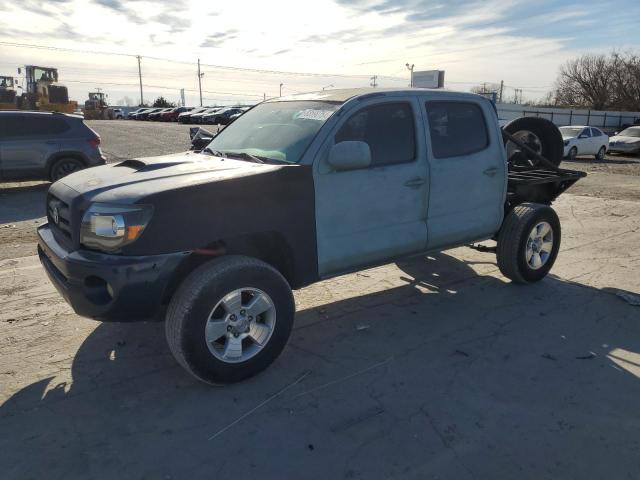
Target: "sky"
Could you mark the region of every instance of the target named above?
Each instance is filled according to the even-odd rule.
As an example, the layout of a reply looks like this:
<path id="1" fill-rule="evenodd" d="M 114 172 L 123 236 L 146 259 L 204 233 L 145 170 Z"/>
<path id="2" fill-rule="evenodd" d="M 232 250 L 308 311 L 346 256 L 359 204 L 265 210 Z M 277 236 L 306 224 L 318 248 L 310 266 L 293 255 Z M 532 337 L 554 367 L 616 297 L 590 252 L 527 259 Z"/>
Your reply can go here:
<path id="1" fill-rule="evenodd" d="M 309 91 L 369 85 L 374 74 L 381 87 L 406 87 L 410 81 L 406 63 L 414 64 L 416 70 L 444 70 L 446 88 L 466 91 L 475 84 L 505 82 L 505 98 L 513 96 L 515 88 L 521 88 L 525 99 L 540 99 L 551 89 L 560 66 L 570 58 L 586 53 L 640 50 L 640 0 L 435 0 L 274 0 L 266 1 L 136 0 L 23 0 L 0 2 L 0 75 L 14 75 L 18 67 L 28 64 L 58 67 L 61 83 L 68 85 L 71 98 L 84 102 L 88 91 L 99 87 L 108 93 L 111 104 L 128 101 L 135 105 L 140 101 L 137 55 L 141 55 L 144 100 L 149 101 L 160 95 L 176 102 L 181 88 L 185 89 L 187 104 L 199 105 L 197 59 L 202 61 L 202 90 L 205 104 L 254 103 L 265 97 Z M 37 45 L 53 49 L 29 48 L 22 45 Z"/>

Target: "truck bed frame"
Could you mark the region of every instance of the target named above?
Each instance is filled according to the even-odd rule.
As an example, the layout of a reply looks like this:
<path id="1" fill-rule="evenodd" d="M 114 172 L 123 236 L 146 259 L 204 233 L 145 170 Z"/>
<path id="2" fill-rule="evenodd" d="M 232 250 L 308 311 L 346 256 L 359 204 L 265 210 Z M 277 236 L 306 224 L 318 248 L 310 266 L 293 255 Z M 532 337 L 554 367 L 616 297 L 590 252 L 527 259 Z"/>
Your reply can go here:
<path id="1" fill-rule="evenodd" d="M 509 165 L 507 195 L 507 211 L 522 202 L 533 202 L 547 204 L 551 204 L 556 198 L 580 179 L 588 175 L 584 172 L 558 168 L 554 169 L 513 165 Z"/>

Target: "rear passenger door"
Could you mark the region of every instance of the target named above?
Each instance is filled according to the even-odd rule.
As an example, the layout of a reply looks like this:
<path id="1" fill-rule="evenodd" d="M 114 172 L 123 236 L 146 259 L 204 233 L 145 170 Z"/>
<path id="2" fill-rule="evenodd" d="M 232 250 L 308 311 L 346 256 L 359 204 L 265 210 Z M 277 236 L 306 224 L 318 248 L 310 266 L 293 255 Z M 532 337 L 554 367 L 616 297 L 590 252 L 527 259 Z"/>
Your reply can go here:
<path id="1" fill-rule="evenodd" d="M 430 191 L 428 217 L 429 238 L 428 249 L 444 248 L 490 237 L 499 229 L 503 218 L 506 190 L 507 168 L 506 159 L 495 112 L 489 102 L 450 100 L 430 100 L 426 97 L 422 104 L 427 119 L 426 132 L 430 153 Z"/>
<path id="2" fill-rule="evenodd" d="M 415 97 L 396 97 L 386 101 L 370 100 L 357 109 L 348 112 L 334 128 L 323 145 L 314 164 L 314 175 L 318 266 L 320 277 L 326 277 L 357 268 L 381 262 L 399 255 L 422 251 L 426 248 L 427 236 L 426 220 L 429 182 L 420 107 Z M 356 170 L 334 171 L 327 162 L 329 149 L 335 144 L 344 141 L 359 141 L 367 143 L 371 151 L 371 166 Z"/>
<path id="3" fill-rule="evenodd" d="M 47 160 L 60 150 L 59 136 L 69 128 L 63 117 L 57 119 L 55 115 L 41 114 L 11 114 L 2 116 L 2 130 L 0 140 L 0 168 L 2 172 L 2 177 L 8 179 L 41 176 L 46 174 Z"/>

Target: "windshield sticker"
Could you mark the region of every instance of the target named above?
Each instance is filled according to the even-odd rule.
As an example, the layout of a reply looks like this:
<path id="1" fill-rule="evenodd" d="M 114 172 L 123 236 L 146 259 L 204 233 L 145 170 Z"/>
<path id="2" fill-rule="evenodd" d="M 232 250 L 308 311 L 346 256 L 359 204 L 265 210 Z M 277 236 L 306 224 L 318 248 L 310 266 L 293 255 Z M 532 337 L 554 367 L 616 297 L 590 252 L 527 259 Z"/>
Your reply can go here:
<path id="1" fill-rule="evenodd" d="M 333 112 L 332 110 L 307 109 L 306 109 L 299 112 L 295 115 L 295 118 L 300 119 L 308 119 L 312 120 L 325 121 L 330 117 Z"/>

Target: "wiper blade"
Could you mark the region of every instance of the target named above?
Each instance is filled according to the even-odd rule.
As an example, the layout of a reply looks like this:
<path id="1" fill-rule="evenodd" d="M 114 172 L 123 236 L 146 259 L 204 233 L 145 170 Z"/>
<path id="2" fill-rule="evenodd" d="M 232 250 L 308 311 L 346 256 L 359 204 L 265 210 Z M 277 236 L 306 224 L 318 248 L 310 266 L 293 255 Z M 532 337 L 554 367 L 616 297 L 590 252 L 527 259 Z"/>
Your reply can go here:
<path id="1" fill-rule="evenodd" d="M 230 158 L 235 158 L 248 160 L 253 162 L 256 163 L 264 164 L 265 160 L 257 156 L 243 152 L 222 152 L 225 154 Z"/>
<path id="2" fill-rule="evenodd" d="M 207 153 L 212 155 L 221 157 L 226 158 L 226 154 L 222 152 L 215 150 L 211 149 L 208 147 L 207 147 L 201 151 L 204 153 Z"/>

